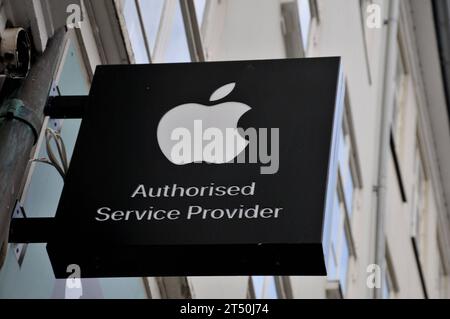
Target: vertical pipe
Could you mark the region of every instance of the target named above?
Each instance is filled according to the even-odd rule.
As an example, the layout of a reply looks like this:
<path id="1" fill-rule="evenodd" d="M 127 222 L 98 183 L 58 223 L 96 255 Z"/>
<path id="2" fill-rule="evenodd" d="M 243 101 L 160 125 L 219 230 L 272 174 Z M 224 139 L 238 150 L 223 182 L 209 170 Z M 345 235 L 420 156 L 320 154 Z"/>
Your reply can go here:
<path id="1" fill-rule="evenodd" d="M 12 119 L 4 122 L 0 127 L 0 247 L 7 242 L 12 210 L 15 204 L 30 157 L 30 153 L 33 147 L 35 137 L 31 128 L 20 121 Z M 22 83 L 14 97 L 20 99 L 29 110 L 33 111 L 42 124 L 44 117 L 43 112 L 54 77 L 55 72 L 62 56 L 66 34 L 64 29 L 59 29 L 49 42 L 46 50 L 41 56 L 37 57 L 35 64 L 32 67 L 28 76 Z M 37 131 L 40 131 L 41 127 L 36 127 Z"/>
<path id="2" fill-rule="evenodd" d="M 386 271 L 385 266 L 385 230 L 384 228 L 386 211 L 387 185 L 387 176 L 390 146 L 390 127 L 393 109 L 395 82 L 397 45 L 397 41 L 400 10 L 400 4 L 399 0 L 389 0 L 389 15 L 387 37 L 385 59 L 385 65 L 383 86 L 382 109 L 380 127 L 379 153 L 378 166 L 378 188 L 376 222 L 375 263 L 381 267 L 382 272 Z M 375 289 L 375 297 L 381 300 L 383 287 L 383 283 L 381 280 L 381 289 Z"/>

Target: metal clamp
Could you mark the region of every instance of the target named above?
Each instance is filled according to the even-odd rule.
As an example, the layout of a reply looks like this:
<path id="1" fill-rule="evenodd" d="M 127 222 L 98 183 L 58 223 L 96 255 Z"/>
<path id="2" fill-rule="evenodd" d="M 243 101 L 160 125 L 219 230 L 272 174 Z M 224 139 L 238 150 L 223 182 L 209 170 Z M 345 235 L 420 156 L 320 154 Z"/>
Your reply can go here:
<path id="1" fill-rule="evenodd" d="M 14 254 L 19 265 L 19 267 L 21 267 L 25 256 L 28 244 L 26 243 L 12 243 L 12 247 L 14 251 Z M 24 208 L 21 205 L 19 201 L 16 201 L 16 205 L 15 205 L 12 217 L 13 220 L 17 218 L 27 218 Z"/>
<path id="2" fill-rule="evenodd" d="M 0 108 L 0 126 L 3 119 L 10 120 L 14 119 L 22 122 L 29 126 L 33 133 L 34 137 L 34 145 L 38 140 L 39 134 L 37 129 L 41 126 L 41 122 L 36 114 L 30 109 L 25 106 L 22 100 L 16 99 L 7 99 Z"/>

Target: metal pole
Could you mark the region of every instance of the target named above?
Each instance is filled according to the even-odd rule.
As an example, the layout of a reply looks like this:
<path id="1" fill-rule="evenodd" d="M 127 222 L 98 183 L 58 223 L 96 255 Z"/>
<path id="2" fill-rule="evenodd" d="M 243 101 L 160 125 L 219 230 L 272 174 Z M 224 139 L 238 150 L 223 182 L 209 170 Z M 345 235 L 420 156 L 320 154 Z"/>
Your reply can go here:
<path id="1" fill-rule="evenodd" d="M 390 147 L 390 126 L 393 109 L 393 102 L 395 71 L 396 56 L 397 50 L 398 20 L 399 18 L 400 4 L 399 0 L 391 0 L 390 2 L 386 49 L 383 95 L 383 100 L 380 127 L 379 153 L 378 166 L 378 188 L 376 222 L 376 226 L 375 259 L 375 263 L 381 267 L 382 272 L 386 272 L 385 265 L 385 223 L 387 191 L 387 176 Z M 381 288 L 375 290 L 375 298 L 382 299 L 383 282 L 381 282 Z"/>
<path id="2" fill-rule="evenodd" d="M 11 219 L 12 211 L 19 194 L 23 179 L 29 162 L 30 156 L 35 140 L 35 136 L 33 131 L 30 126 L 19 120 L 13 118 L 5 120 L 0 125 L 0 248 L 7 244 L 8 235 Z M 22 101 L 24 106 L 36 116 L 40 127 L 36 127 L 37 132 L 40 132 L 44 118 L 44 109 L 54 78 L 55 73 L 62 57 L 66 35 L 65 29 L 60 29 L 55 33 L 53 37 L 49 42 L 46 50 L 42 55 L 38 56 L 27 77 L 22 83 L 14 97 L 16 99 Z"/>

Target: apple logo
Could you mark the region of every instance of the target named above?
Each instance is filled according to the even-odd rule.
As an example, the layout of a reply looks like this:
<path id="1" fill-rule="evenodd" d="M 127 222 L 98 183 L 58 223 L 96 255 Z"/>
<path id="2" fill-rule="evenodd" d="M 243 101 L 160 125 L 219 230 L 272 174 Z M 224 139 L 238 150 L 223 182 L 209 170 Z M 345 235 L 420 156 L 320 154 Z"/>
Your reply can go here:
<path id="1" fill-rule="evenodd" d="M 251 109 L 248 105 L 237 102 L 226 102 L 209 106 L 193 103 L 189 103 L 177 106 L 166 113 L 159 122 L 157 130 L 157 138 L 160 149 L 167 159 L 177 165 L 183 165 L 204 162 L 214 164 L 222 164 L 232 162 L 250 143 L 239 134 L 237 126 L 240 118 Z M 210 97 L 210 102 L 215 102 L 221 100 L 231 93 L 235 87 L 236 83 L 229 83 L 216 90 Z"/>

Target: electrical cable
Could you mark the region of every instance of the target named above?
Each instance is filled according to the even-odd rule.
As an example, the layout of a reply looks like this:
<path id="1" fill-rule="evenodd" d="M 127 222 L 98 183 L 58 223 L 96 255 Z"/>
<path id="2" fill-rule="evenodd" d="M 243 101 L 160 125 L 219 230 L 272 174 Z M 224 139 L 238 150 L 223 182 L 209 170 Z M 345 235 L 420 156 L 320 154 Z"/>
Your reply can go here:
<path id="1" fill-rule="evenodd" d="M 65 145 L 61 136 L 60 133 L 48 127 L 45 132 L 46 147 L 46 151 L 49 158 L 41 158 L 32 160 L 32 162 L 38 162 L 50 165 L 54 167 L 58 172 L 64 180 L 68 170 L 69 165 Z M 58 160 L 51 145 L 52 139 L 56 146 L 59 158 Z"/>

